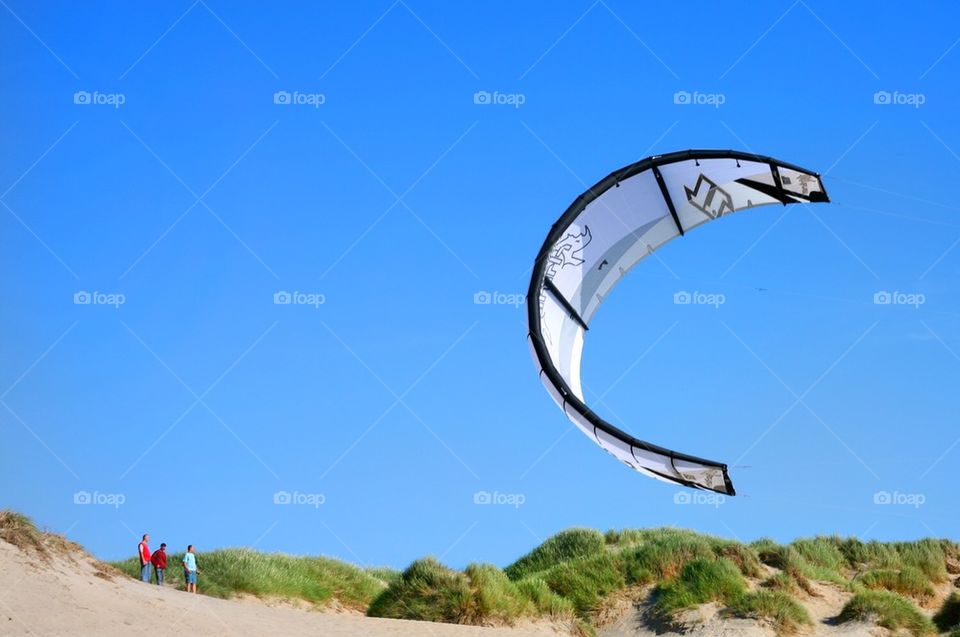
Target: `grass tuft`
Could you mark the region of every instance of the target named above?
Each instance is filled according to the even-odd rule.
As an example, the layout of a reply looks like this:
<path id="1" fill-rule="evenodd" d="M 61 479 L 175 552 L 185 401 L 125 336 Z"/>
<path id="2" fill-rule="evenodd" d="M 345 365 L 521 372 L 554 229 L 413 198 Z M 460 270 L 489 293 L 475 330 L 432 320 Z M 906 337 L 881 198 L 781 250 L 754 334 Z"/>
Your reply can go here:
<path id="1" fill-rule="evenodd" d="M 587 557 L 601 554 L 605 552 L 605 537 L 596 530 L 575 528 L 563 531 L 553 536 L 532 551 L 504 569 L 508 577 L 515 581 L 536 573 L 544 571 L 560 563 L 579 558 Z"/>
<path id="2" fill-rule="evenodd" d="M 895 632 L 901 630 L 906 630 L 916 637 L 937 634 L 933 622 L 925 616 L 910 602 L 897 594 L 884 590 L 858 592 L 845 606 L 838 617 L 839 622 L 860 621 L 871 622 Z"/>
<path id="3" fill-rule="evenodd" d="M 501 624 L 512 625 L 519 618 L 532 615 L 534 606 L 530 599 L 521 592 L 515 583 L 509 580 L 505 573 L 497 567 L 489 564 L 471 564 L 464 570 L 470 584 L 470 595 L 464 614 L 457 622 L 478 625 Z"/>
<path id="4" fill-rule="evenodd" d="M 679 611 L 714 601 L 728 604 L 745 594 L 746 584 L 738 568 L 727 559 L 707 559 L 699 558 L 687 564 L 676 579 L 662 584 L 657 588 L 655 608 L 658 613 L 669 617 Z"/>
<path id="5" fill-rule="evenodd" d="M 756 578 L 762 577 L 763 573 L 762 565 L 756 553 L 748 547 L 737 542 L 717 542 L 713 547 L 715 554 L 719 557 L 726 558 L 736 565 L 740 571 L 745 577 Z"/>
<path id="6" fill-rule="evenodd" d="M 469 602 L 470 588 L 467 576 L 446 567 L 432 558 L 425 558 L 414 562 L 385 590 L 374 599 L 367 610 L 369 616 L 453 623 L 458 623 L 465 613 Z"/>
<path id="7" fill-rule="evenodd" d="M 512 582 L 501 569 L 489 564 L 471 564 L 461 573 L 448 568 L 432 558 L 415 561 L 402 573 L 370 605 L 367 614 L 372 616 L 475 625 L 512 625 L 520 618 L 537 616 L 543 608 L 543 614 L 550 614 L 554 617 L 572 617 L 570 605 L 553 595 L 543 582 L 530 581 L 522 585 Z"/>
<path id="8" fill-rule="evenodd" d="M 588 619 L 594 611 L 602 598 L 625 587 L 626 583 L 618 561 L 611 555 L 605 553 L 589 557 L 583 557 L 558 564 L 543 573 L 542 577 L 552 591 L 569 601 L 577 615 L 583 619 Z"/>
<path id="9" fill-rule="evenodd" d="M 882 589 L 897 593 L 915 599 L 923 605 L 933 599 L 936 593 L 934 588 L 924 573 L 915 567 L 908 566 L 899 571 L 891 569 L 880 569 L 868 571 L 857 577 L 855 581 L 867 589 L 876 590 Z"/>
<path id="10" fill-rule="evenodd" d="M 47 551 L 43 541 L 43 535 L 36 527 L 32 520 L 25 515 L 11 510 L 0 510 L 0 539 L 9 543 L 23 550 L 32 550 L 46 557 Z"/>
<path id="11" fill-rule="evenodd" d="M 779 635 L 791 635 L 797 633 L 800 629 L 813 623 L 807 610 L 787 594 L 781 591 L 762 589 L 739 596 L 729 603 L 724 613 L 729 615 L 754 619 L 764 619 L 770 621 Z"/>
<path id="12" fill-rule="evenodd" d="M 850 581 L 834 565 L 832 551 L 824 548 L 822 541 L 814 540 L 796 542 L 790 545 L 777 545 L 769 540 L 762 540 L 752 545 L 762 563 L 785 572 L 794 579 L 799 587 L 809 594 L 816 594 L 809 580 L 830 582 L 846 589 L 850 589 Z"/>
<path id="13" fill-rule="evenodd" d="M 644 537 L 639 543 L 623 550 L 620 554 L 627 581 L 633 584 L 643 584 L 671 579 L 679 575 L 685 565 L 696 559 L 712 559 L 715 554 L 708 538 L 691 532 L 674 529 L 656 529 L 644 532 Z"/>
<path id="14" fill-rule="evenodd" d="M 540 576 L 533 576 L 516 582 L 517 589 L 531 601 L 541 616 L 547 616 L 553 619 L 564 619 L 571 618 L 574 613 L 573 604 L 567 599 L 556 594 Z"/>

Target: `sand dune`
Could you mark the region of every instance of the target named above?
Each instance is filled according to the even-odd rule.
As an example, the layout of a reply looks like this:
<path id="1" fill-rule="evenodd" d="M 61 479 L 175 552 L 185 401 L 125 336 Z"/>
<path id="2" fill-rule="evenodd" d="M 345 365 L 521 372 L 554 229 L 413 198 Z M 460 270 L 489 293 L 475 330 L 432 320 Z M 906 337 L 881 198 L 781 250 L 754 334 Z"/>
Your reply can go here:
<path id="1" fill-rule="evenodd" d="M 342 637 L 360 635 L 367 637 L 552 637 L 572 635 L 570 623 L 527 622 L 511 627 L 481 627 L 367 617 L 355 611 L 344 611 L 335 604 L 321 611 L 306 602 L 258 599 L 253 596 L 226 600 L 138 582 L 90 556 L 80 546 L 55 535 L 29 531 L 19 536 L 6 536 L 19 545 L 0 539 L 0 635 L 95 635 L 107 637 L 135 634 L 171 634 L 181 630 L 200 635 L 265 635 Z M 724 617 L 719 604 L 707 604 L 679 614 L 667 625 L 660 624 L 652 611 L 651 587 L 647 586 L 615 601 L 598 624 L 597 637 L 775 637 L 775 632 L 768 622 Z M 835 619 L 852 593 L 825 582 L 810 582 L 811 592 L 800 599 L 814 623 L 802 629 L 801 634 L 828 637 L 880 637 L 892 634 L 885 629 L 866 623 L 835 624 Z M 924 612 L 930 615 L 953 588 L 952 582 L 939 584 L 936 598 Z M 753 590 L 760 580 L 755 578 L 748 582 Z"/>
<path id="2" fill-rule="evenodd" d="M 368 637 L 541 637 L 561 635 L 559 627 L 529 624 L 510 629 L 463 626 L 366 617 L 358 614 L 339 612 L 320 612 L 281 604 L 272 605 L 253 600 L 223 600 L 141 583 L 119 574 L 111 575 L 84 553 L 73 553 L 73 560 L 54 555 L 48 561 L 0 540 L 0 635 L 53 635 L 118 637 L 134 634 L 185 634 L 208 636 L 266 635 L 343 637 L 361 635 Z"/>

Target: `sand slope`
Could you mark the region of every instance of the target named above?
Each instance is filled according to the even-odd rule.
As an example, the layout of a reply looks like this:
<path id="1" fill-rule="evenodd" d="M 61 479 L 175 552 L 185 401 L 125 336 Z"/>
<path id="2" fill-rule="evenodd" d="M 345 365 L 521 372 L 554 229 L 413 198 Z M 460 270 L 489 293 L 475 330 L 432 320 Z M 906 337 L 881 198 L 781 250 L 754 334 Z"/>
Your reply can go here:
<path id="1" fill-rule="evenodd" d="M 0 539 L 0 635 L 53 635 L 118 637 L 134 634 L 184 634 L 208 636 L 256 636 L 263 635 L 344 637 L 348 636 L 383 637 L 557 637 L 562 629 L 548 625 L 524 625 L 513 628 L 488 628 L 373 618 L 355 614 L 316 611 L 269 605 L 250 600 L 222 600 L 141 583 L 122 576 L 99 575 L 96 562 L 83 553 L 76 553 L 73 560 L 56 557 L 47 562 Z"/>

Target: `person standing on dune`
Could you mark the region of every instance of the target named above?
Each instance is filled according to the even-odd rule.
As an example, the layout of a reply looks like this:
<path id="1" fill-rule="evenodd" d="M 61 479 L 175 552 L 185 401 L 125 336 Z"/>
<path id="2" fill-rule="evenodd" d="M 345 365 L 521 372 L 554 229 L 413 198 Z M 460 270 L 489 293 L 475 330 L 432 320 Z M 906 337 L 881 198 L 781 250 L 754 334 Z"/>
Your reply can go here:
<path id="1" fill-rule="evenodd" d="M 148 534 L 144 534 L 141 541 L 138 546 L 138 551 L 140 563 L 140 580 L 149 584 L 151 577 L 151 554 L 148 546 L 149 536 Z"/>
<path id="2" fill-rule="evenodd" d="M 164 583 L 164 577 L 167 566 L 167 557 L 165 549 L 166 544 L 162 542 L 158 550 L 152 554 L 151 559 L 155 575 L 156 584 L 162 586 Z"/>
<path id="3" fill-rule="evenodd" d="M 186 592 L 197 593 L 197 579 L 198 569 L 195 555 L 193 545 L 189 545 L 183 559 L 184 575 L 184 579 L 186 583 Z"/>

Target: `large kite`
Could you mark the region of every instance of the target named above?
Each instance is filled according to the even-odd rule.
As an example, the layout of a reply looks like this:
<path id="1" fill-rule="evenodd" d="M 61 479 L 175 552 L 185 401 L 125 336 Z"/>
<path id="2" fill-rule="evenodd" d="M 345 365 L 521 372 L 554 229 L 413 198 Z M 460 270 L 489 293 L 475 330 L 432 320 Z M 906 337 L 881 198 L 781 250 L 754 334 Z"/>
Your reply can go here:
<path id="1" fill-rule="evenodd" d="M 569 419 L 599 446 L 635 470 L 656 479 L 734 496 L 735 492 L 725 464 L 681 453 L 636 439 L 605 421 L 585 404 L 580 375 L 584 335 L 596 311 L 618 281 L 636 264 L 671 240 L 723 215 L 763 205 L 830 201 L 818 174 L 769 157 L 734 151 L 692 150 L 649 157 L 612 173 L 577 198 L 553 226 L 537 256 L 527 298 L 528 340 L 544 386 Z"/>

